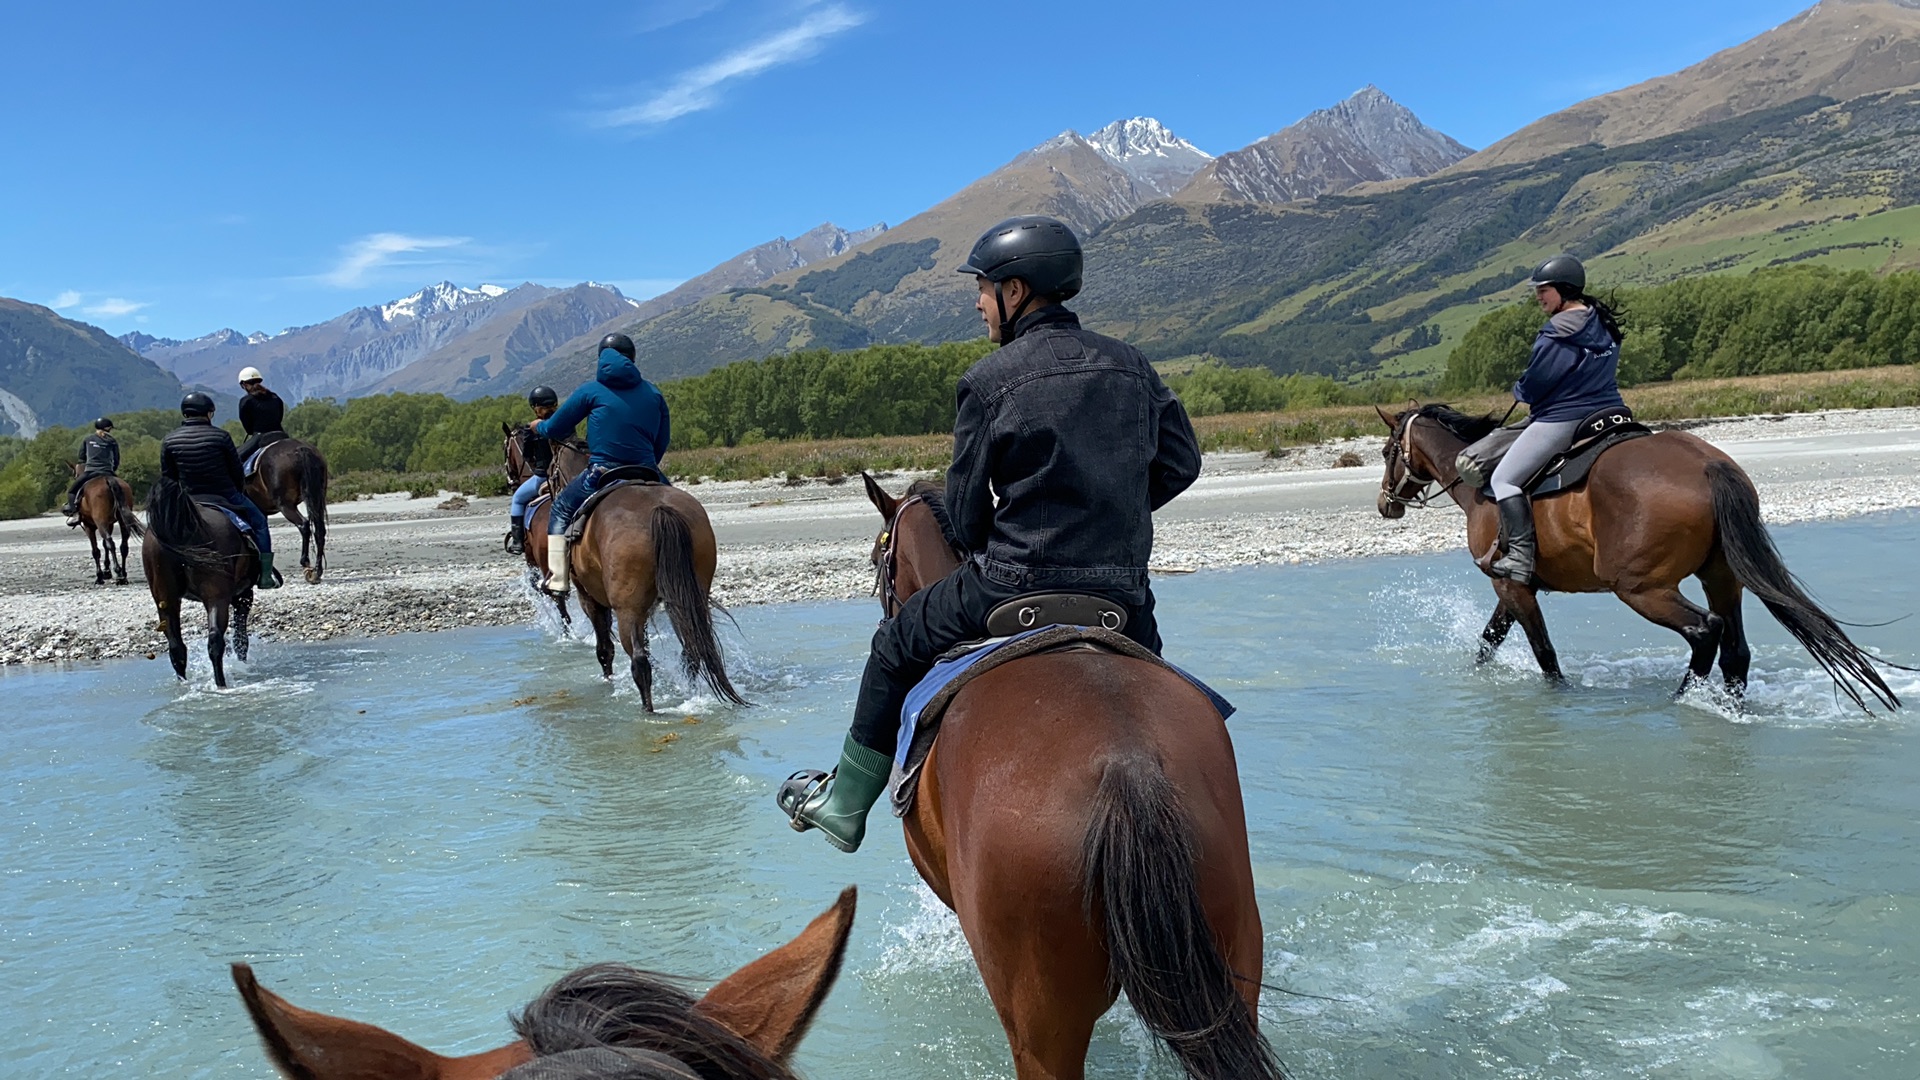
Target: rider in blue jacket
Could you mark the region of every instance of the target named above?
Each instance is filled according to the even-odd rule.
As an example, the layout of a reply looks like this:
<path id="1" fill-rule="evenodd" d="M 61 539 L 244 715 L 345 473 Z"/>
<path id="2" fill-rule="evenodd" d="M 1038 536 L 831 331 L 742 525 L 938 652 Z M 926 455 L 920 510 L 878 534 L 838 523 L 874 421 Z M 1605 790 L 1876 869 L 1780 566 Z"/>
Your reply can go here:
<path id="1" fill-rule="evenodd" d="M 667 403 L 658 388 L 643 378 L 635 363 L 635 346 L 627 335 L 613 332 L 601 340 L 595 382 L 580 386 L 551 417 L 532 425 L 535 434 L 553 441 L 565 440 L 582 420 L 586 421 L 591 464 L 554 497 L 549 522 L 549 592 L 562 595 L 569 590 L 569 563 L 564 533 L 574 513 L 597 488 L 605 471 L 618 466 L 645 466 L 657 471 L 671 438 Z"/>

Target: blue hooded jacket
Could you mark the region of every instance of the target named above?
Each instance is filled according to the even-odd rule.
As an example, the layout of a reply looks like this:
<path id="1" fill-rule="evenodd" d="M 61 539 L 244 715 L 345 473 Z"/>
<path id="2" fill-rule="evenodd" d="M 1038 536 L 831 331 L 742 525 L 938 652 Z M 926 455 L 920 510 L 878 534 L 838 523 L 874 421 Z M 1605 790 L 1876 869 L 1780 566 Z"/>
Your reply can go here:
<path id="1" fill-rule="evenodd" d="M 592 464 L 603 466 L 636 465 L 657 466 L 669 447 L 670 431 L 668 406 L 658 388 L 644 379 L 633 361 L 612 349 L 600 351 L 595 382 L 580 386 L 548 419 L 532 425 L 536 435 L 555 440 L 567 438 L 584 418 Z"/>
<path id="2" fill-rule="evenodd" d="M 1528 367 L 1514 387 L 1514 396 L 1528 405 L 1532 418 L 1544 422 L 1578 421 L 1602 409 L 1625 405 L 1616 381 L 1620 349 L 1591 307 L 1564 311 L 1552 317 L 1537 335 Z"/>

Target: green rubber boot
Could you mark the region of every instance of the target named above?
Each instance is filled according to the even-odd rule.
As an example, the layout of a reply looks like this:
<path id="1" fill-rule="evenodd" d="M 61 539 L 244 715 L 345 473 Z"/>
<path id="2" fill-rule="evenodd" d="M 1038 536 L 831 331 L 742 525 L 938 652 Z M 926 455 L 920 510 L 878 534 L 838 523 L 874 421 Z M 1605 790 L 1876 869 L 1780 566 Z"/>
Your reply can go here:
<path id="1" fill-rule="evenodd" d="M 260 569 L 256 585 L 260 589 L 274 589 L 279 587 L 279 582 L 273 568 L 273 555 L 269 553 L 259 553 Z"/>
<path id="2" fill-rule="evenodd" d="M 846 853 L 857 851 L 865 836 L 867 814 L 887 785 L 892 769 L 892 757 L 859 745 L 850 735 L 844 743 L 841 761 L 832 774 L 796 773 L 782 788 L 777 801 L 797 832 L 818 827 L 833 845 Z"/>

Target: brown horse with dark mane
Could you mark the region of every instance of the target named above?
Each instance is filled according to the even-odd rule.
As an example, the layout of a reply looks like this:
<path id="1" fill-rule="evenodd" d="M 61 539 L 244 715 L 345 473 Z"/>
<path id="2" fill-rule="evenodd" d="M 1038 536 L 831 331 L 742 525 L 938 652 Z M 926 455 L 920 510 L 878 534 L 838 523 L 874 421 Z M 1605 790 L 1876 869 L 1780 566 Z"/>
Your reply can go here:
<path id="1" fill-rule="evenodd" d="M 689 680 L 703 680 L 718 697 L 736 704 L 748 704 L 730 683 L 711 615 L 710 589 L 717 564 L 717 543 L 703 505 L 683 490 L 664 483 L 626 484 L 602 497 L 586 521 L 579 543 L 568 546 L 572 581 L 578 588 L 580 605 L 595 630 L 597 658 L 606 677 L 612 678 L 614 620 L 617 616 L 620 641 L 630 658 L 630 673 L 647 712 L 654 712 L 652 664 L 646 626 L 656 607 L 663 604 L 682 647 L 683 668 Z M 586 444 L 571 440 L 555 444 L 550 487 L 557 492 L 588 465 Z M 550 500 L 527 521 L 526 558 L 544 573 L 547 569 Z"/>
<path id="2" fill-rule="evenodd" d="M 231 617 L 233 654 L 243 662 L 247 657 L 253 592 L 259 575 L 259 558 L 242 533 L 223 512 L 198 503 L 179 483 L 163 476 L 154 482 L 147 500 L 148 524 L 142 545 L 143 568 L 168 644 L 169 658 L 178 679 L 187 678 L 187 651 L 181 628 L 182 602 L 198 600 L 206 610 L 209 628 L 207 649 L 217 687 L 227 686 L 224 663 Z"/>
<path id="3" fill-rule="evenodd" d="M 521 554 L 527 566 L 527 583 L 538 590 L 546 579 L 547 539 L 554 489 L 550 483 L 536 503 L 528 509 L 528 519 L 524 522 L 525 542 Z M 503 453 L 509 489 L 516 488 L 534 474 L 528 456 L 526 440 L 539 438 L 526 423 L 510 426 L 503 421 Z M 584 466 L 588 449 L 584 441 L 575 437 L 563 441 L 554 448 L 556 454 L 563 449 L 571 455 L 575 471 Z M 570 627 L 571 619 L 566 596 L 542 590 L 542 594 L 555 603 L 562 623 Z"/>
<path id="4" fill-rule="evenodd" d="M 592 964 L 562 977 L 511 1020 L 518 1039 L 494 1050 L 453 1059 L 439 1055 L 378 1027 L 298 1008 L 261 986 L 248 964 L 233 964 L 232 977 L 271 1061 L 284 1076 L 300 1080 L 606 1080 L 796 1080 L 788 1062 L 840 973 L 854 917 L 856 894 L 851 887 L 792 941 L 743 967 L 695 1000 L 675 980 L 618 964 Z"/>
<path id="5" fill-rule="evenodd" d="M 286 437 L 272 443 L 259 453 L 254 473 L 246 479 L 245 494 L 268 516 L 278 512 L 299 531 L 302 538 L 301 566 L 307 583 L 318 584 L 324 572 L 327 529 L 327 495 L 329 471 L 323 456 L 314 446 L 298 439 Z"/>
<path id="6" fill-rule="evenodd" d="M 1597 457 L 1584 483 L 1534 501 L 1539 558 L 1534 582 L 1491 579 L 1499 602 L 1482 635 L 1479 661 L 1489 661 L 1517 620 L 1524 629 L 1543 673 L 1552 681 L 1564 680 L 1537 598 L 1539 588 L 1561 592 L 1611 592 L 1646 619 L 1680 634 L 1692 650 L 1680 692 L 1709 676 L 1717 655 L 1726 689 L 1738 699 L 1746 688 L 1751 659 L 1742 616 L 1742 594 L 1749 589 L 1857 705 L 1866 707 L 1865 694 L 1892 709 L 1900 703 L 1874 666 L 1883 662 L 1857 647 L 1832 617 L 1818 606 L 1786 567 L 1763 524 L 1756 488 L 1727 454 L 1688 432 L 1667 431 L 1619 443 Z M 1501 426 L 1493 416 L 1467 416 L 1443 405 L 1431 404 L 1380 417 L 1389 429 L 1378 509 L 1386 518 L 1399 518 L 1409 505 L 1426 505 L 1425 489 L 1437 483 L 1467 515 L 1468 549 L 1484 567 L 1499 535 L 1495 503 L 1462 482 L 1455 460 L 1464 449 Z M 1702 584 L 1709 607 L 1703 611 L 1680 591 L 1690 575 Z"/>
<path id="7" fill-rule="evenodd" d="M 83 485 L 77 497 L 79 521 L 88 538 L 96 571 L 96 584 L 105 584 L 111 577 L 117 585 L 128 584 L 127 556 L 130 539 L 144 534 L 144 528 L 135 513 L 132 487 L 118 476 L 96 476 Z M 116 527 L 119 531 L 118 554 L 116 562 L 114 537 Z M 77 477 L 83 467 L 75 462 L 71 467 Z"/>
<path id="8" fill-rule="evenodd" d="M 909 855 L 931 889 L 956 913 L 1009 1041 L 1020 1080 L 1081 1078 L 1094 1025 L 1124 991 L 1145 1026 L 1172 1052 L 1189 1077 L 1245 1080 L 1284 1075 L 1257 1025 L 1263 946 L 1235 757 L 1225 722 L 1207 697 L 1175 671 L 1144 660 L 1091 648 L 1040 653 L 1005 663 L 967 683 L 946 711 L 904 825 Z M 921 495 L 939 488 L 918 484 L 897 500 L 866 477 L 868 495 L 885 522 L 873 554 L 889 616 L 903 599 L 956 570 L 959 561 Z"/>

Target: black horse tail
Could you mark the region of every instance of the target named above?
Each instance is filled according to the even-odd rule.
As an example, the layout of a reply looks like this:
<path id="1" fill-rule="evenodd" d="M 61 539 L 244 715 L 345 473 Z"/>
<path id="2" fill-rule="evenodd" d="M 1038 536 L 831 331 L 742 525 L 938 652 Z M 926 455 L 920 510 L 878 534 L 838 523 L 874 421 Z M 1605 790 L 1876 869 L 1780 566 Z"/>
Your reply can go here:
<path id="1" fill-rule="evenodd" d="M 1714 462 L 1707 466 L 1721 551 L 1736 578 L 1749 589 L 1834 680 L 1835 685 L 1863 709 L 1867 708 L 1862 689 L 1891 709 L 1901 704 L 1875 668 L 1876 659 L 1854 644 L 1831 616 L 1823 611 L 1786 567 L 1762 521 L 1757 494 L 1745 474 L 1731 462 Z"/>
<path id="2" fill-rule="evenodd" d="M 713 692 L 733 704 L 749 704 L 729 683 L 709 608 L 709 598 L 695 574 L 691 530 L 686 518 L 671 507 L 659 506 L 652 512 L 651 529 L 655 555 L 655 582 L 661 598 L 666 605 L 672 626 L 681 643 L 684 669 L 689 678 L 703 677 Z"/>
<path id="3" fill-rule="evenodd" d="M 136 538 L 144 537 L 146 529 L 133 510 L 131 487 L 116 477 L 108 477 L 108 483 L 114 514 L 126 536 Z"/>
<path id="4" fill-rule="evenodd" d="M 1110 762 L 1101 777 L 1083 847 L 1082 884 L 1089 921 L 1102 914 L 1112 982 L 1121 988 L 1145 1027 L 1166 1044 L 1192 1080 L 1283 1080 L 1286 1074 L 1239 993 L 1239 983 L 1260 973 L 1234 973 L 1209 926 L 1199 895 L 1190 822 L 1173 787 L 1156 761 L 1132 756 Z"/>
<path id="5" fill-rule="evenodd" d="M 187 490 L 175 480 L 164 476 L 155 480 L 149 491 L 146 508 L 148 517 L 147 530 L 165 553 L 192 570 L 215 572 L 226 570 L 226 560 L 214 545 L 215 537 L 203 518 L 198 505 Z"/>
<path id="6" fill-rule="evenodd" d="M 302 468 L 302 487 L 306 515 L 316 544 L 315 565 L 321 568 L 324 563 L 324 549 L 327 525 L 327 491 L 329 480 L 328 467 L 318 450 L 310 446 L 302 446 L 300 455 Z"/>

